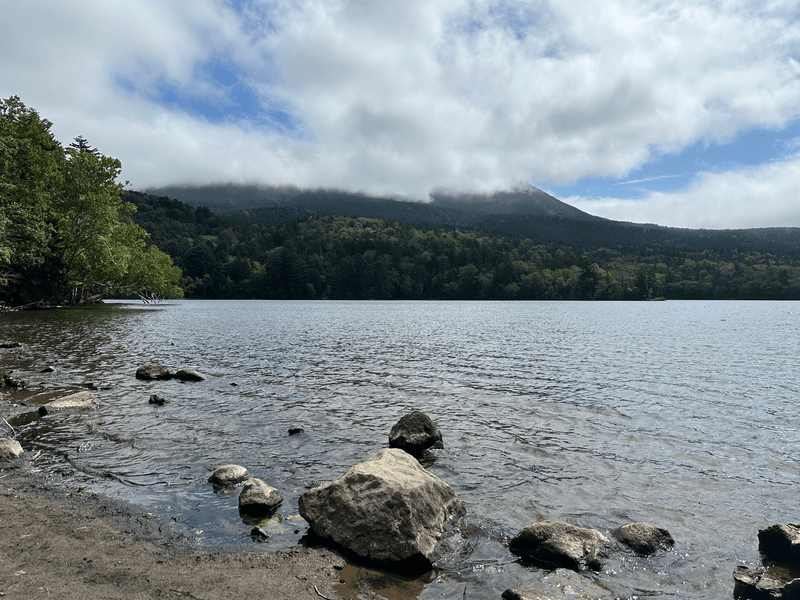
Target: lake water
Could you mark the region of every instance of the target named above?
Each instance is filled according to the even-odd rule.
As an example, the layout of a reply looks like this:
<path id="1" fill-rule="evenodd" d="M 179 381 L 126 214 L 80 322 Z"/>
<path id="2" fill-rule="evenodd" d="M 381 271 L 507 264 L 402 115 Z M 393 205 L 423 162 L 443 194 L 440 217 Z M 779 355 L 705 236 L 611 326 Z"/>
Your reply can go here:
<path id="1" fill-rule="evenodd" d="M 213 545 L 246 544 L 267 552 L 300 544 L 308 525 L 297 516 L 297 497 L 309 488 L 333 479 L 387 445 L 389 429 L 403 414 L 418 408 L 439 425 L 446 444 L 428 470 L 452 486 L 467 507 L 466 535 L 455 539 L 432 575 L 391 592 L 405 598 L 461 598 L 466 586 L 469 598 L 499 598 L 503 590 L 538 581 L 545 572 L 518 564 L 507 548 L 508 538 L 539 518 L 562 520 L 604 532 L 636 520 L 668 529 L 677 542 L 673 551 L 648 559 L 617 552 L 593 578 L 621 597 L 731 598 L 735 566 L 760 564 L 757 531 L 773 523 L 798 522 L 800 422 L 797 409 L 800 302 L 680 302 L 612 303 L 178 301 L 150 307 L 121 303 L 97 308 L 11 314 L 0 317 L 0 338 L 24 342 L 23 349 L 0 351 L 0 363 L 29 381 L 30 389 L 0 402 L 0 415 L 10 399 L 37 403 L 93 383 L 100 406 L 87 413 L 52 415 L 28 423 L 19 436 L 26 449 L 43 450 L 46 466 L 95 491 L 122 497 L 174 518 L 179 530 Z M 267 543 L 255 544 L 237 510 L 237 496 L 215 493 L 206 481 L 213 467 L 237 463 L 283 492 L 282 523 L 268 523 L 272 535 Z M 199 370 L 208 380 L 196 383 L 138 381 L 135 369 L 149 362 Z M 147 403 L 154 392 L 171 402 L 161 408 Z M 303 425 L 305 434 L 288 436 L 293 425 Z M 55 374 L 38 373 L 48 363 L 56 367 Z"/>

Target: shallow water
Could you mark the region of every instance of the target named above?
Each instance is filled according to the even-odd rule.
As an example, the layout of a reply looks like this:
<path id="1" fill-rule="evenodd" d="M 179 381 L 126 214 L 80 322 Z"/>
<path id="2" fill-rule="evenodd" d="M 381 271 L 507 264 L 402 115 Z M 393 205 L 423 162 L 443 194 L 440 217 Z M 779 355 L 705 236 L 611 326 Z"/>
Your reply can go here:
<path id="1" fill-rule="evenodd" d="M 0 316 L 0 338 L 24 342 L 22 349 L 0 350 L 0 364 L 29 380 L 29 391 L 8 396 L 34 404 L 93 383 L 100 406 L 88 413 L 53 415 L 29 422 L 19 436 L 26 449 L 43 449 L 49 467 L 94 490 L 120 496 L 174 518 L 179 529 L 212 545 L 251 544 L 268 552 L 300 543 L 308 527 L 297 515 L 297 497 L 309 488 L 334 478 L 387 445 L 389 428 L 405 413 L 418 408 L 432 417 L 443 431 L 445 446 L 428 469 L 453 487 L 467 507 L 466 536 L 453 538 L 431 576 L 395 587 L 398 598 L 442 598 L 497 597 L 506 589 L 537 581 L 545 572 L 518 564 L 506 548 L 509 537 L 538 518 L 564 520 L 604 532 L 634 520 L 667 528 L 676 540 L 675 550 L 648 560 L 617 552 L 594 578 L 621 597 L 731 598 L 735 565 L 759 563 L 757 530 L 775 522 L 797 522 L 798 449 L 798 331 L 800 303 L 732 302 L 570 303 L 180 301 L 147 308 L 134 304 Z M 282 522 L 270 522 L 270 541 L 255 545 L 237 509 L 237 496 L 215 493 L 206 481 L 213 467 L 232 462 L 283 491 Z M 198 383 L 136 381 L 134 371 L 146 362 L 198 370 L 209 378 Z M 147 404 L 152 392 L 171 400 L 165 407 Z M 306 433 L 289 437 L 288 427 L 303 425 Z M 56 366 L 55 374 L 38 373 L 47 363 Z"/>

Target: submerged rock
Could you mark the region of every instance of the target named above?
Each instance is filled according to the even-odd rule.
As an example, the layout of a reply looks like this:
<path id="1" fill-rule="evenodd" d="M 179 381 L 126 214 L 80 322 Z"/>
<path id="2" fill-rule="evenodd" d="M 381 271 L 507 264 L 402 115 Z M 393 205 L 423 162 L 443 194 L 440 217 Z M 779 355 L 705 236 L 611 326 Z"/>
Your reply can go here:
<path id="1" fill-rule="evenodd" d="M 208 482 L 221 487 L 236 485 L 247 479 L 249 475 L 247 469 L 238 465 L 231 464 L 218 467 L 209 478 Z"/>
<path id="2" fill-rule="evenodd" d="M 304 427 L 297 425 L 299 426 L 294 426 L 289 428 L 287 433 L 291 436 L 292 435 L 297 435 L 305 432 L 305 431 Z"/>
<path id="3" fill-rule="evenodd" d="M 597 530 L 579 527 L 565 522 L 546 520 L 527 526 L 511 540 L 509 547 L 512 552 L 526 559 L 537 562 L 562 566 L 575 570 L 586 568 L 597 570 L 601 568 L 605 549 L 610 541 Z"/>
<path id="4" fill-rule="evenodd" d="M 389 447 L 401 449 L 412 454 L 418 454 L 442 441 L 442 434 L 434 422 L 423 412 L 416 410 L 403 416 L 392 428 L 389 435 Z"/>
<path id="5" fill-rule="evenodd" d="M 783 600 L 800 599 L 800 578 L 794 578 L 790 576 L 783 576 L 764 567 L 752 569 L 742 565 L 736 568 L 733 574 L 734 582 L 733 598 L 758 600 L 779 599 Z"/>
<path id="6" fill-rule="evenodd" d="M 433 552 L 443 533 L 445 523 L 451 518 L 463 516 L 466 512 L 462 502 L 448 485 L 422 468 L 414 457 L 400 449 L 385 449 L 365 461 L 351 468 L 338 480 L 324 484 L 301 495 L 298 503 L 300 515 L 309 523 L 314 533 L 366 559 L 392 566 L 402 563 L 413 568 L 430 568 Z"/>
<path id="7" fill-rule="evenodd" d="M 182 369 L 175 372 L 174 378 L 183 381 L 204 381 L 205 379 L 202 375 L 195 370 L 188 369 Z"/>
<path id="8" fill-rule="evenodd" d="M 571 570 L 563 569 L 558 569 L 547 575 L 540 582 L 519 588 L 506 590 L 502 595 L 503 600 L 532 600 L 571 599 L 575 600 L 586 599 L 594 599 L 609 600 L 617 596 L 597 582 L 592 581 Z"/>
<path id="9" fill-rule="evenodd" d="M 269 513 L 282 503 L 283 498 L 280 492 L 260 479 L 256 478 L 251 478 L 246 480 L 239 496 L 238 502 L 240 511 L 246 513 Z"/>
<path id="10" fill-rule="evenodd" d="M 770 559 L 775 561 L 800 567 L 800 525 L 796 524 L 778 524 L 759 531 L 758 535 L 759 543 L 759 550 Z"/>
<path id="11" fill-rule="evenodd" d="M 152 394 L 149 399 L 148 403 L 151 404 L 160 405 L 164 405 L 169 403 L 169 401 L 157 394 Z"/>
<path id="12" fill-rule="evenodd" d="M 93 393 L 88 392 L 78 392 L 47 403 L 38 409 L 39 414 L 43 416 L 55 412 L 68 409 L 84 409 L 89 408 L 94 405 L 96 401 Z"/>
<path id="13" fill-rule="evenodd" d="M 173 374 L 171 370 L 168 367 L 160 365 L 145 365 L 138 368 L 136 372 L 136 378 L 144 380 L 163 380 L 172 378 Z"/>
<path id="14" fill-rule="evenodd" d="M 667 530 L 658 528 L 643 522 L 632 523 L 627 524 L 613 531 L 613 535 L 617 540 L 633 549 L 636 553 L 645 556 L 651 555 L 655 553 L 660 549 L 665 549 L 674 545 L 674 540 Z"/>
<path id="15" fill-rule="evenodd" d="M 22 455 L 24 451 L 20 443 L 16 439 L 10 438 L 0 438 L 0 461 L 7 461 L 15 459 Z"/>

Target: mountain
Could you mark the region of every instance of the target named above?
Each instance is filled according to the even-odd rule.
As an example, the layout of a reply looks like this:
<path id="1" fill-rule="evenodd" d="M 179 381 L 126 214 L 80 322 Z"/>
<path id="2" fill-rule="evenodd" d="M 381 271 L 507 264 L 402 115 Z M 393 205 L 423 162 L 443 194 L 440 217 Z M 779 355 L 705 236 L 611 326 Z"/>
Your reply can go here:
<path id="1" fill-rule="evenodd" d="M 535 187 L 484 194 L 454 194 L 442 192 L 433 194 L 430 203 L 368 196 L 364 194 L 337 190 L 305 190 L 293 187 L 261 187 L 230 185 L 150 188 L 145 191 L 149 194 L 177 199 L 193 206 L 205 206 L 214 212 L 230 214 L 237 222 L 277 223 L 310 214 L 368 217 L 409 223 L 418 227 L 434 226 L 472 230 L 530 239 L 538 243 L 552 243 L 570 246 L 578 250 L 606 247 L 611 248 L 621 247 L 634 252 L 639 250 L 668 251 L 678 250 L 731 252 L 736 251 L 772 254 L 784 259 L 800 260 L 800 228 L 770 228 L 727 230 L 689 229 L 615 221 L 591 215 L 567 204 Z"/>

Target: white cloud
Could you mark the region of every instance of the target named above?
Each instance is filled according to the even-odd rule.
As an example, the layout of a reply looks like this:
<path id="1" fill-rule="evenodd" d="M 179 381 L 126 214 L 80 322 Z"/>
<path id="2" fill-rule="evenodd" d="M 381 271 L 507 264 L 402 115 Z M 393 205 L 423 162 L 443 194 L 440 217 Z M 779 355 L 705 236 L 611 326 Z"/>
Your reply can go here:
<path id="1" fill-rule="evenodd" d="M 796 2 L 657 0 L 436 0 L 295 0 L 288 2 L 253 0 L 237 13 L 225 2 L 168 3 L 146 0 L 130 3 L 28 0 L 7 4 L 0 26 L 0 96 L 17 95 L 55 123 L 55 132 L 64 142 L 81 133 L 106 153 L 121 158 L 125 175 L 136 188 L 179 182 L 238 181 L 343 187 L 377 193 L 400 193 L 424 198 L 436 186 L 487 191 L 530 179 L 554 186 L 589 176 L 623 177 L 659 152 L 673 152 L 699 141 L 720 142 L 752 127 L 781 127 L 800 116 L 800 41 Z M 298 127 L 284 134 L 239 122 L 213 122 L 174 103 L 157 103 L 166 85 L 175 94 L 223 108 L 236 104 L 228 90 L 215 84 L 202 67 L 216 58 L 230 65 L 260 97 L 265 113 L 276 107 L 288 112 Z M 697 213 L 710 201 L 695 197 Z M 708 177 L 722 189 L 724 176 Z M 728 180 L 749 174 L 727 173 Z"/>

